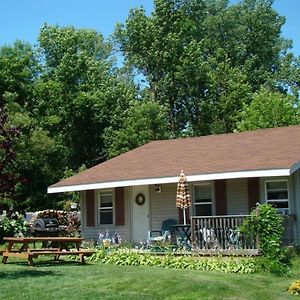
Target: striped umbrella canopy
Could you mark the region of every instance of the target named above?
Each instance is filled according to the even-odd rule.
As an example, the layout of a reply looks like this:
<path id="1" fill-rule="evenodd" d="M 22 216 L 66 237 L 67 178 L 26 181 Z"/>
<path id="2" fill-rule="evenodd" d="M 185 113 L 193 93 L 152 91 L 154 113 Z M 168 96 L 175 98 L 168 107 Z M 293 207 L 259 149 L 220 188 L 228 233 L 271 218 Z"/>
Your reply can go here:
<path id="1" fill-rule="evenodd" d="M 185 225 L 186 223 L 186 207 L 187 209 L 190 205 L 191 207 L 191 199 L 189 190 L 188 185 L 187 179 L 185 175 L 183 170 L 181 170 L 181 172 L 179 180 L 177 187 L 176 203 L 176 207 L 183 209 L 184 223 Z"/>

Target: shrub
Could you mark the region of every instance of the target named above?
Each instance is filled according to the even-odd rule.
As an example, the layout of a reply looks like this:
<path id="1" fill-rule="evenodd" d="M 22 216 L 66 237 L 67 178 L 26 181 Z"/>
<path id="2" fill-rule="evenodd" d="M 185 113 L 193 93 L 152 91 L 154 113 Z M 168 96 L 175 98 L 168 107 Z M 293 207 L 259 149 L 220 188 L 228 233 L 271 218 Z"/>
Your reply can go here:
<path id="1" fill-rule="evenodd" d="M 0 243 L 3 243 L 3 237 L 14 236 L 18 236 L 27 234 L 28 230 L 28 226 L 27 228 L 26 223 L 24 220 L 23 216 L 17 212 L 7 214 L 5 210 L 0 216 Z"/>
<path id="2" fill-rule="evenodd" d="M 275 208 L 268 204 L 257 205 L 257 207 L 251 213 L 249 218 L 245 220 L 245 221 L 241 227 L 241 231 L 247 235 L 258 236 L 258 246 L 262 253 L 263 257 L 257 261 L 261 264 L 261 268 L 272 273 L 279 275 L 283 275 L 289 273 L 289 261 L 287 252 L 282 245 L 283 225 L 283 220 L 282 216 L 278 214 Z"/>
<path id="3" fill-rule="evenodd" d="M 272 257 L 278 257 L 278 255 L 282 253 L 282 246 L 281 242 L 283 233 L 283 221 L 282 216 L 278 214 L 275 208 L 268 204 L 263 204 L 257 206 L 251 213 L 250 217 L 245 221 L 241 229 L 244 233 L 253 235 L 258 236 L 259 240 L 259 245 L 258 245 L 264 256 Z"/>
<path id="4" fill-rule="evenodd" d="M 300 280 L 296 280 L 298 281 L 293 282 L 288 289 L 288 293 L 294 295 L 300 295 Z"/>

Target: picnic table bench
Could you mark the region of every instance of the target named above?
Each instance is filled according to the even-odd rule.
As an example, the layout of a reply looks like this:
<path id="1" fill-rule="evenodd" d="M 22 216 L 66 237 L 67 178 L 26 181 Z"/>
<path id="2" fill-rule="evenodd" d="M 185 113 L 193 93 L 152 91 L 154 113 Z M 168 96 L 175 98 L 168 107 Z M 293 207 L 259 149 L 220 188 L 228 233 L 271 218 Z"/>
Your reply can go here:
<path id="1" fill-rule="evenodd" d="M 74 237 L 5 237 L 3 241 L 6 241 L 6 249 L 2 253 L 2 263 L 6 263 L 9 257 L 26 258 L 30 266 L 33 266 L 33 258 L 36 258 L 41 255 L 54 255 L 54 260 L 58 260 L 61 255 L 72 255 L 79 256 L 80 261 L 82 264 L 85 263 L 85 256 L 90 256 L 95 252 L 89 250 L 81 249 L 80 246 L 81 242 L 85 239 Z M 32 248 L 30 244 L 34 244 L 37 242 L 42 242 L 42 248 Z M 75 245 L 75 250 L 70 248 L 70 244 Z"/>

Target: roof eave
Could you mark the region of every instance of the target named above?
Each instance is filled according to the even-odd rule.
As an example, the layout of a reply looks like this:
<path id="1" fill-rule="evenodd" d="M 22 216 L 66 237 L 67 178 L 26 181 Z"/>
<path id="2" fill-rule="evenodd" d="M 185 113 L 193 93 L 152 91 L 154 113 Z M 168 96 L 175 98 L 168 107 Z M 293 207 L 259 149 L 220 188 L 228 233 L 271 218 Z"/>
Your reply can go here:
<path id="1" fill-rule="evenodd" d="M 100 189 L 120 187 L 133 186 L 146 185 L 161 184 L 174 183 L 178 182 L 179 176 L 173 177 L 164 177 L 156 178 L 140 179 L 119 181 L 107 182 L 103 182 L 83 184 L 74 185 L 56 186 L 52 186 L 48 187 L 48 193 L 54 193 L 67 192 Z M 228 172 L 218 173 L 204 174 L 186 176 L 189 182 L 204 181 L 212 180 L 229 179 L 245 178 L 262 177 L 269 177 L 288 176 L 300 167 L 300 163 L 299 165 L 291 167 L 293 168 L 281 169 L 255 170 L 249 171 Z"/>

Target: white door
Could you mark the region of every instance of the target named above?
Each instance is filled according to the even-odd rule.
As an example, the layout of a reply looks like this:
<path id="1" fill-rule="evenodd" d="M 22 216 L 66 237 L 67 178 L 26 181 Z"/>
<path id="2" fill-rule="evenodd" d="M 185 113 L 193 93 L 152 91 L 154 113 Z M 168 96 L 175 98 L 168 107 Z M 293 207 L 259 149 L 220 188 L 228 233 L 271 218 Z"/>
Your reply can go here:
<path id="1" fill-rule="evenodd" d="M 136 186 L 132 187 L 132 194 L 131 192 L 132 198 L 132 237 L 135 242 L 139 242 L 146 241 L 148 233 L 149 227 L 149 185 L 145 186 Z M 139 198 L 137 199 L 138 194 Z"/>

